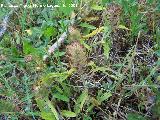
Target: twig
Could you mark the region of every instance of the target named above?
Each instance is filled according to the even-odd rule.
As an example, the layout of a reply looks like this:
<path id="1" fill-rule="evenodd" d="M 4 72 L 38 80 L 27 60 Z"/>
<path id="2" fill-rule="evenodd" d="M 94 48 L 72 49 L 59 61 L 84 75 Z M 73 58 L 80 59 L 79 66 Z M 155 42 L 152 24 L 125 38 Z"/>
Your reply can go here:
<path id="1" fill-rule="evenodd" d="M 66 38 L 67 37 L 67 33 L 65 31 L 56 42 L 48 49 L 48 53 L 51 54 L 58 48 L 59 48 Z"/>
<path id="2" fill-rule="evenodd" d="M 64 44 L 64 41 L 67 37 L 67 32 L 64 32 L 56 42 L 50 47 L 49 46 L 48 52 L 50 56 L 53 52 L 54 53 L 55 50 L 60 47 L 63 42 Z M 72 18 L 71 16 L 72 20 L 70 24 L 72 26 L 74 24 L 75 20 L 75 15 L 73 14 Z M 43 61 L 45 61 L 50 57 L 48 55 L 44 55 L 43 57 Z"/>
<path id="3" fill-rule="evenodd" d="M 64 41 L 67 37 L 67 32 L 64 32 L 56 42 L 50 47 L 49 46 L 48 52 L 50 55 L 58 48 L 60 47 L 63 42 L 64 44 Z M 71 15 L 71 21 L 70 26 L 73 26 L 75 21 L 75 18 L 76 14 L 75 16 L 74 11 Z"/>
<path id="4" fill-rule="evenodd" d="M 10 16 L 12 15 L 14 11 L 18 9 L 17 7 L 17 9 L 10 11 L 8 15 L 5 16 L 0 26 L 1 26 L 0 33 L 0 41 L 2 39 L 5 32 L 6 32 L 9 20 Z"/>
<path id="5" fill-rule="evenodd" d="M 7 16 L 5 16 L 2 22 L 1 27 L 2 25 L 0 32 L 0 37 L 1 39 L 4 34 L 6 32 L 9 19 L 9 18 L 8 14 Z"/>

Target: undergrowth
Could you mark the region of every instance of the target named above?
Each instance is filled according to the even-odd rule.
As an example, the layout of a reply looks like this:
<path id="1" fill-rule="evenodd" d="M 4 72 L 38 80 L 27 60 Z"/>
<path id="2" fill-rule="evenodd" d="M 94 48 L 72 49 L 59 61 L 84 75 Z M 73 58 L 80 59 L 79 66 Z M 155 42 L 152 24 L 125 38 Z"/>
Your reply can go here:
<path id="1" fill-rule="evenodd" d="M 0 19 L 2 23 L 4 18 L 10 11 L 14 11 L 11 15 L 7 26 L 7 30 L 0 40 L 0 119 L 5 120 L 66 120 L 144 120 L 156 120 L 160 119 L 160 67 L 160 4 L 159 0 L 73 0 L 51 0 L 47 1 L 41 0 L 24 0 L 15 1 L 1 0 L 1 5 L 22 5 L 17 8 L 5 7 L 0 7 Z M 61 36 L 66 31 L 67 37 L 61 45 L 57 45 L 57 48 L 50 54 L 48 50 Z M 34 8 L 24 8 L 24 5 L 34 5 L 32 4 L 43 5 L 59 5 L 59 7 L 50 8 L 45 6 Z"/>

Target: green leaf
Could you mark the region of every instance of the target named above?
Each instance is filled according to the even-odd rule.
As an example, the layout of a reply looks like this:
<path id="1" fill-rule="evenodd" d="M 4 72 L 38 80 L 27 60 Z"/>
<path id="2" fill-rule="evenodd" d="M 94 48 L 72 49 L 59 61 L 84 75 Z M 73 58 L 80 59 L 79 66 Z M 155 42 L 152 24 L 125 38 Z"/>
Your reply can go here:
<path id="1" fill-rule="evenodd" d="M 40 109 L 41 113 L 43 110 L 43 112 L 47 112 L 48 110 L 49 109 L 45 108 L 46 102 L 42 99 L 41 99 L 37 98 L 39 99 L 35 99 L 39 109 Z"/>
<path id="2" fill-rule="evenodd" d="M 94 10 L 100 11 L 104 9 L 102 6 L 99 6 L 94 4 L 95 5 L 93 5 L 90 7 Z"/>
<path id="3" fill-rule="evenodd" d="M 28 34 L 28 31 L 33 38 L 39 37 L 40 38 L 42 36 L 43 32 L 41 27 L 33 27 L 27 30 L 25 30 Z"/>
<path id="4" fill-rule="evenodd" d="M 50 26 L 46 28 L 43 32 L 43 33 L 46 38 L 50 38 L 52 35 L 53 37 L 57 35 L 57 31 L 54 27 Z"/>
<path id="5" fill-rule="evenodd" d="M 86 115 L 85 114 L 83 120 L 92 120 L 92 118 L 90 116 Z"/>
<path id="6" fill-rule="evenodd" d="M 49 120 L 56 120 L 55 115 L 54 117 L 53 113 L 47 112 L 41 112 L 41 115 L 42 119 Z"/>
<path id="7" fill-rule="evenodd" d="M 160 75 L 157 77 L 157 81 L 160 81 Z"/>
<path id="8" fill-rule="evenodd" d="M 46 100 L 38 98 L 37 97 L 36 101 L 39 108 L 41 112 L 41 117 L 46 120 L 59 120 L 58 115 L 58 113 L 57 113 L 55 108 L 54 107 L 48 99 Z"/>
<path id="9" fill-rule="evenodd" d="M 47 102 L 47 104 L 51 110 L 54 115 L 56 119 L 57 120 L 59 120 L 58 114 L 55 108 L 52 104 L 50 100 L 45 101 Z"/>
<path id="10" fill-rule="evenodd" d="M 36 53 L 36 50 L 28 41 L 24 40 L 23 43 L 23 52 L 27 55 L 28 54 L 32 54 Z"/>
<path id="11" fill-rule="evenodd" d="M 55 57 L 60 57 L 65 55 L 65 52 L 61 52 L 58 51 L 54 52 L 54 54 Z"/>
<path id="12" fill-rule="evenodd" d="M 63 91 L 59 86 L 55 85 L 54 87 L 59 93 L 63 94 Z"/>
<path id="13" fill-rule="evenodd" d="M 110 47 L 108 41 L 105 41 L 104 40 L 103 45 L 104 54 L 107 60 L 109 57 Z"/>
<path id="14" fill-rule="evenodd" d="M 63 81 L 67 79 L 75 70 L 76 69 L 69 69 L 71 70 L 62 73 L 56 72 L 58 73 L 49 73 L 46 75 L 45 75 L 41 78 L 41 82 L 43 82 L 40 84 L 49 84 L 53 82 L 53 81 L 57 81 L 61 83 Z"/>
<path id="15" fill-rule="evenodd" d="M 91 30 L 96 29 L 96 27 L 87 23 L 81 23 L 80 26 L 83 27 L 91 29 Z"/>
<path id="16" fill-rule="evenodd" d="M 110 97 L 112 96 L 111 92 L 105 92 L 107 93 L 103 93 L 101 97 L 100 95 L 99 101 L 102 102 L 106 100 Z"/>
<path id="17" fill-rule="evenodd" d="M 119 25 L 118 28 L 127 30 L 131 30 L 130 29 L 123 25 Z"/>
<path id="18" fill-rule="evenodd" d="M 75 112 L 76 114 L 80 113 L 80 112 L 82 109 L 86 100 L 87 100 L 88 96 L 88 89 L 85 89 L 82 93 L 77 100 L 76 104 L 74 110 L 75 108 Z"/>
<path id="19" fill-rule="evenodd" d="M 76 117 L 76 113 L 75 113 L 71 111 L 66 110 L 62 110 L 62 115 L 66 117 Z"/>
<path id="20" fill-rule="evenodd" d="M 64 83 L 62 81 L 61 85 L 64 91 L 63 90 L 64 93 L 62 94 L 65 94 L 67 96 L 71 96 L 71 88 Z"/>
<path id="21" fill-rule="evenodd" d="M 112 1 L 110 0 L 102 0 L 102 4 L 106 5 L 108 3 Z"/>
<path id="22" fill-rule="evenodd" d="M 156 50 L 158 51 L 155 51 L 155 53 L 159 58 L 160 56 L 160 50 Z"/>
<path id="23" fill-rule="evenodd" d="M 53 96 L 58 99 L 66 102 L 69 102 L 69 98 L 66 96 L 62 94 L 58 93 L 54 93 Z"/>
<path id="24" fill-rule="evenodd" d="M 85 42 L 84 40 L 80 40 L 80 42 L 87 50 L 92 51 L 92 47 L 90 46 L 86 43 Z"/>

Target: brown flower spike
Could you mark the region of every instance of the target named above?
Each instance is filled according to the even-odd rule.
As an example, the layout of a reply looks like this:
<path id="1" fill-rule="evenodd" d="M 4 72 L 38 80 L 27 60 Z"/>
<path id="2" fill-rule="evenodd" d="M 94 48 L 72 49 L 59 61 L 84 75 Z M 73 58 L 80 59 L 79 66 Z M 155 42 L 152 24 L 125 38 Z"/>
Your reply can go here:
<path id="1" fill-rule="evenodd" d="M 70 67 L 72 68 L 76 68 L 79 74 L 82 74 L 86 65 L 87 65 L 87 58 L 86 49 L 77 41 L 73 42 L 71 44 L 66 47 L 66 51 L 69 61 Z"/>
<path id="2" fill-rule="evenodd" d="M 120 16 L 122 12 L 122 9 L 120 5 L 113 3 L 109 5 L 108 4 L 106 11 L 107 17 L 110 23 L 112 28 L 115 29 L 118 25 L 120 20 Z"/>

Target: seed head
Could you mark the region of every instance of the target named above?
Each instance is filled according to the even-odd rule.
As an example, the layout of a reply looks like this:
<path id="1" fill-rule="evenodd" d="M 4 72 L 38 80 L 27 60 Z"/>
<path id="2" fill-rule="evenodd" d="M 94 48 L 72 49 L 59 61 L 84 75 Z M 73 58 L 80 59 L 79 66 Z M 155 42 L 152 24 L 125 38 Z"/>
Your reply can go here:
<path id="1" fill-rule="evenodd" d="M 69 61 L 71 68 L 77 68 L 78 72 L 81 72 L 85 69 L 83 69 L 87 64 L 87 57 L 86 50 L 78 41 L 74 41 L 76 42 L 73 42 L 69 45 L 67 46 L 66 51 Z"/>

